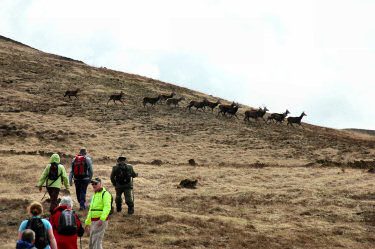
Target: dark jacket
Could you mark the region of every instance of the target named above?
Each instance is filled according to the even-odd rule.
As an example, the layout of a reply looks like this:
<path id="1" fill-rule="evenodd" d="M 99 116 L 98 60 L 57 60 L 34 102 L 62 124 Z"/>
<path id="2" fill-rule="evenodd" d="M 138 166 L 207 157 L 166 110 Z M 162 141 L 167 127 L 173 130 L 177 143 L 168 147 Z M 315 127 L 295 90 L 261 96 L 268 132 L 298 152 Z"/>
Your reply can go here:
<path id="1" fill-rule="evenodd" d="M 128 188 L 132 189 L 133 188 L 133 184 L 131 180 L 131 182 L 126 184 L 120 185 L 116 179 L 117 176 L 120 169 L 120 168 L 124 167 L 128 167 L 128 169 L 132 178 L 134 178 L 138 176 L 137 172 L 136 174 L 135 172 L 132 165 L 131 164 L 127 164 L 123 162 L 122 162 L 120 163 L 119 163 L 115 166 L 113 166 L 111 174 L 111 179 L 112 185 L 116 188 Z"/>
<path id="2" fill-rule="evenodd" d="M 26 241 L 19 240 L 17 243 L 16 248 L 17 249 L 37 249 L 34 245 Z"/>

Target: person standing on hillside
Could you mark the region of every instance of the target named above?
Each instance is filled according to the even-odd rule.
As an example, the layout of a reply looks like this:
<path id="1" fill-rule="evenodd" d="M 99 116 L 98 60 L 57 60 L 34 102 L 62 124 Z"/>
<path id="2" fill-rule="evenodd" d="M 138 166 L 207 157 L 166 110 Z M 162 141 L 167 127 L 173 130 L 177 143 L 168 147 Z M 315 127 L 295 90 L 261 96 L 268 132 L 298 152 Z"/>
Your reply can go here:
<path id="1" fill-rule="evenodd" d="M 54 235 L 57 243 L 58 248 L 69 249 L 78 249 L 77 240 L 77 236 L 82 237 L 84 230 L 78 217 L 72 209 L 73 207 L 73 202 L 71 196 L 64 196 L 61 200 L 59 206 L 55 208 L 53 213 L 49 220 L 52 226 Z"/>
<path id="2" fill-rule="evenodd" d="M 27 209 L 29 214 L 31 218 L 23 221 L 19 227 L 19 231 L 18 240 L 22 240 L 24 231 L 30 229 L 34 231 L 35 235 L 35 240 L 34 245 L 39 249 L 58 249 L 57 244 L 53 232 L 52 227 L 49 221 L 40 217 L 43 213 L 43 207 L 41 203 L 37 202 L 32 202 Z"/>
<path id="3" fill-rule="evenodd" d="M 87 156 L 87 152 L 86 148 L 82 148 L 79 153 L 72 161 L 72 167 L 69 176 L 69 182 L 71 187 L 73 183 L 73 178 L 74 176 L 74 181 L 76 192 L 77 200 L 80 204 L 80 210 L 86 209 L 86 194 L 88 185 L 92 179 L 93 173 L 92 161 L 90 157 Z"/>
<path id="4" fill-rule="evenodd" d="M 105 230 L 108 225 L 109 216 L 111 209 L 112 197 L 110 193 L 106 191 L 106 189 L 102 186 L 102 182 L 100 178 L 95 178 L 90 181 L 94 191 L 94 195 L 92 196 L 89 208 L 88 215 L 85 221 L 86 226 L 85 229 L 86 232 L 90 232 L 89 249 L 102 249 L 102 241 L 104 236 Z"/>
<path id="5" fill-rule="evenodd" d="M 22 233 L 21 240 L 18 240 L 17 244 L 16 245 L 16 249 L 37 249 L 34 244 L 35 242 L 35 233 L 33 230 L 29 229 L 25 229 Z"/>
<path id="6" fill-rule="evenodd" d="M 133 185 L 132 178 L 139 176 L 134 170 L 132 165 L 125 163 L 126 157 L 121 155 L 117 160 L 117 165 L 113 166 L 111 174 L 111 181 L 116 191 L 116 197 L 115 199 L 117 212 L 121 212 L 122 208 L 122 193 L 124 193 L 125 198 L 125 202 L 128 207 L 128 214 L 134 214 L 134 201 L 132 198 L 132 193 Z"/>
<path id="7" fill-rule="evenodd" d="M 67 174 L 64 167 L 60 162 L 60 158 L 58 154 L 53 154 L 50 158 L 49 164 L 45 168 L 40 178 L 38 185 L 39 190 L 41 193 L 44 182 L 46 182 L 46 187 L 50 197 L 50 212 L 51 214 L 57 205 L 57 201 L 61 186 L 63 183 L 68 190 L 69 188 L 69 183 L 68 179 Z"/>

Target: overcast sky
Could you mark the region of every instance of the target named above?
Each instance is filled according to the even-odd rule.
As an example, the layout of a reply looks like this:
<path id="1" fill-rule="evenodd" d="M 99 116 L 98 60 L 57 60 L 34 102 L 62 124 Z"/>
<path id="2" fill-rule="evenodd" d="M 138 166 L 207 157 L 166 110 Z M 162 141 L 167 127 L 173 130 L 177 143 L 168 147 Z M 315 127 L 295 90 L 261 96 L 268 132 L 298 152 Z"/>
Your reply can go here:
<path id="1" fill-rule="evenodd" d="M 86 0 L 0 0 L 0 34 L 40 50 L 80 60 L 92 66 L 101 66 L 129 73 L 138 74 L 181 86 L 254 107 L 265 106 L 272 112 L 283 112 L 288 108 L 292 116 L 299 116 L 303 110 L 307 114 L 304 122 L 334 128 L 352 128 L 375 129 L 375 0 L 271 0 L 267 1 L 237 0 L 110 0 L 106 1 Z"/>

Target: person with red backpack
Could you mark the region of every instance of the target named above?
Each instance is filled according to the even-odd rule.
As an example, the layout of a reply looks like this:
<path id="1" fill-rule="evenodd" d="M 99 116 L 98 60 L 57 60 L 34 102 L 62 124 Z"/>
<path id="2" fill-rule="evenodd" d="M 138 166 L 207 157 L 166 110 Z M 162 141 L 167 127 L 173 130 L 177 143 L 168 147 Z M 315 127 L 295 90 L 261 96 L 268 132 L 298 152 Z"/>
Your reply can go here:
<path id="1" fill-rule="evenodd" d="M 60 162 L 60 156 L 57 154 L 53 154 L 50 158 L 49 164 L 45 168 L 40 178 L 38 185 L 39 190 L 41 193 L 44 182 L 46 182 L 46 187 L 48 192 L 50 196 L 50 212 L 51 214 L 57 205 L 57 201 L 61 186 L 63 183 L 68 190 L 69 188 L 69 183 L 66 171 L 64 167 Z"/>
<path id="2" fill-rule="evenodd" d="M 84 233 L 84 230 L 78 217 L 72 209 L 73 207 L 73 202 L 71 196 L 64 196 L 61 200 L 59 206 L 55 208 L 53 213 L 49 220 L 52 226 L 54 235 L 57 243 L 58 248 L 69 249 L 78 249 L 77 240 L 77 236 L 82 237 Z"/>
<path id="3" fill-rule="evenodd" d="M 76 194 L 77 200 L 80 204 L 80 210 L 86 209 L 86 194 L 88 186 L 91 180 L 93 175 L 93 171 L 92 162 L 91 158 L 87 156 L 87 152 L 86 148 L 82 148 L 79 155 L 72 159 L 72 167 L 69 176 L 69 182 L 71 187 L 73 183 L 73 177 L 76 190 Z"/>

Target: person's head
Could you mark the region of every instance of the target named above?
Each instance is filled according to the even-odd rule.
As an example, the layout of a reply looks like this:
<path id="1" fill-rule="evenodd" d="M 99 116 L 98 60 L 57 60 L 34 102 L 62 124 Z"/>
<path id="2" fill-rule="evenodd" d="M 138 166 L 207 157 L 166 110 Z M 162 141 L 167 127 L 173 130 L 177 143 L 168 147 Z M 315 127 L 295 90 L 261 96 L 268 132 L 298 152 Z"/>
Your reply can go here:
<path id="1" fill-rule="evenodd" d="M 91 183 L 92 186 L 95 192 L 101 188 L 102 187 L 102 183 L 101 179 L 97 177 L 98 178 L 93 178 L 90 183 Z"/>
<path id="2" fill-rule="evenodd" d="M 86 155 L 87 153 L 87 149 L 85 148 L 81 148 L 80 150 L 80 154 Z"/>
<path id="3" fill-rule="evenodd" d="M 73 201 L 71 197 L 69 196 L 63 196 L 61 199 L 61 200 L 59 204 L 59 206 L 63 205 L 67 206 L 71 208 L 73 208 Z"/>
<path id="4" fill-rule="evenodd" d="M 48 162 L 53 163 L 59 164 L 60 162 L 60 156 L 57 154 L 53 154 L 52 156 L 51 154 L 50 161 Z"/>
<path id="5" fill-rule="evenodd" d="M 118 163 L 125 162 L 126 161 L 126 157 L 124 156 L 119 156 L 117 160 Z"/>
<path id="6" fill-rule="evenodd" d="M 39 216 L 43 214 L 43 207 L 41 203 L 34 201 L 36 202 L 32 202 L 29 206 L 28 209 L 28 213 L 32 216 Z"/>
<path id="7" fill-rule="evenodd" d="M 35 239 L 35 232 L 33 230 L 29 229 L 25 229 L 22 234 L 21 240 L 24 241 L 28 242 L 32 244 L 34 243 Z"/>

